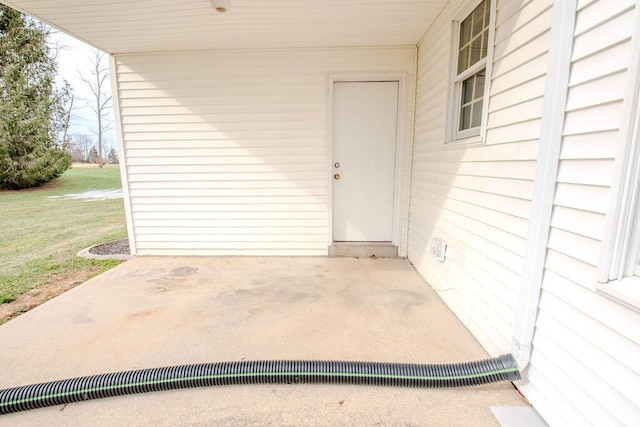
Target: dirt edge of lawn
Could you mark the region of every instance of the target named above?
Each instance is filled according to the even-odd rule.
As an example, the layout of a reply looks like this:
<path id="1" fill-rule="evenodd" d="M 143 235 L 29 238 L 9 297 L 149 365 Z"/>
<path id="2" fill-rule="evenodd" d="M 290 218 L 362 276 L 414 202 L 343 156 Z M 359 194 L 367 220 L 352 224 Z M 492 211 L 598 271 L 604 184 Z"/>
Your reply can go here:
<path id="1" fill-rule="evenodd" d="M 96 274 L 100 268 L 96 266 L 88 269 L 56 277 L 51 281 L 43 285 L 29 291 L 21 295 L 14 300 L 10 302 L 0 305 L 0 325 L 28 311 L 65 292 L 84 282 Z"/>
<path id="2" fill-rule="evenodd" d="M 29 291 L 19 296 L 15 300 L 0 305 L 0 325 L 42 304 L 83 283 L 95 275 L 101 268 L 96 266 L 84 270 L 53 277 L 51 281 L 43 285 Z M 88 248 L 89 252 L 107 257 L 110 255 L 129 255 L 128 239 L 119 240 L 98 245 Z"/>

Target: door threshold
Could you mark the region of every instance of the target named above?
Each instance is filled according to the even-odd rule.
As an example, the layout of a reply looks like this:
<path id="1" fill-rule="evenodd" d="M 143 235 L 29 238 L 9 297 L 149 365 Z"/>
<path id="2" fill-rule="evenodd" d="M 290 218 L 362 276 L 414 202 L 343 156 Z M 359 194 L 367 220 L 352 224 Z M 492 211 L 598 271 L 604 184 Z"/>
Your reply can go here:
<path id="1" fill-rule="evenodd" d="M 328 255 L 331 257 L 345 257 L 368 258 L 398 258 L 398 247 L 389 242 L 335 242 L 328 247 Z"/>

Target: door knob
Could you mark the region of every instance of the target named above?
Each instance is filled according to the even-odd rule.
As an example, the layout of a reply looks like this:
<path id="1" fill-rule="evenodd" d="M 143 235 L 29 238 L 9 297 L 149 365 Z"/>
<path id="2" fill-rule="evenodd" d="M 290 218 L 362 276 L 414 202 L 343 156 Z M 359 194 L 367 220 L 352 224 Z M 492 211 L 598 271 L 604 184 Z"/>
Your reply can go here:
<path id="1" fill-rule="evenodd" d="M 335 168 L 339 168 L 340 167 L 340 163 L 337 163 L 337 161 L 334 165 Z"/>
<path id="2" fill-rule="evenodd" d="M 334 177 L 335 180 L 339 180 L 340 179 L 340 175 L 339 174 L 335 174 Z"/>

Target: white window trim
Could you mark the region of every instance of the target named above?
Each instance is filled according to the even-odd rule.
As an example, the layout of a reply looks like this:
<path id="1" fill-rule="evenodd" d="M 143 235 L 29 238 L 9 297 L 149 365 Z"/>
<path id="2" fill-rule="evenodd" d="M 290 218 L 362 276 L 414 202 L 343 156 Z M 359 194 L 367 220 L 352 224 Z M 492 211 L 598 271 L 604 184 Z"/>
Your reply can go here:
<path id="1" fill-rule="evenodd" d="M 611 189 L 610 208 L 608 215 L 602 252 L 597 267 L 598 282 L 595 287 L 598 292 L 636 310 L 640 310 L 640 277 L 636 276 L 638 261 L 640 254 L 640 87 L 640 78 L 638 74 L 640 70 L 640 26 L 636 26 L 633 38 L 634 43 L 627 73 L 629 77 L 625 93 L 629 95 L 624 100 L 623 113 L 620 130 L 620 144 L 616 154 L 614 180 Z M 640 19 L 640 10 L 636 10 L 636 19 Z"/>
<path id="2" fill-rule="evenodd" d="M 450 52 L 450 70 L 446 131 L 444 144 L 448 146 L 485 144 L 489 99 L 493 61 L 496 15 L 496 0 L 489 0 L 490 11 L 488 45 L 487 54 L 485 58 L 460 74 L 459 79 L 457 70 L 460 30 L 460 24 L 472 13 L 482 0 L 474 0 L 465 4 L 455 15 L 452 25 L 452 34 Z M 481 125 L 475 128 L 459 131 L 460 109 L 462 93 L 462 81 L 477 72 L 484 67 L 486 68 Z"/>

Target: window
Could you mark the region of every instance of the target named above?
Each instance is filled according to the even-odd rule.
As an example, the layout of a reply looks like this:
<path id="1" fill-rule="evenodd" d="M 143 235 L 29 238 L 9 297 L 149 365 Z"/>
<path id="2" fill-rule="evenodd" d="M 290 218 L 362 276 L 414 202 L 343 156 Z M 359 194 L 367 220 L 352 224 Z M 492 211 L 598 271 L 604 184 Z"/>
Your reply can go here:
<path id="1" fill-rule="evenodd" d="M 633 50 L 637 56 L 630 63 L 629 80 L 625 98 L 620 129 L 621 142 L 616 156 L 614 178 L 611 190 L 611 203 L 603 240 L 603 251 L 598 267 L 598 291 L 614 298 L 640 311 L 640 78 L 637 73 L 640 68 L 640 49 Z"/>
<path id="2" fill-rule="evenodd" d="M 461 21 L 455 23 L 454 33 L 455 47 L 455 56 L 452 83 L 453 83 L 449 122 L 448 141 L 460 140 L 480 135 L 485 114 L 485 96 L 488 80 L 486 76 L 492 36 L 491 13 L 491 0 L 483 0 L 469 13 L 463 16 Z"/>

